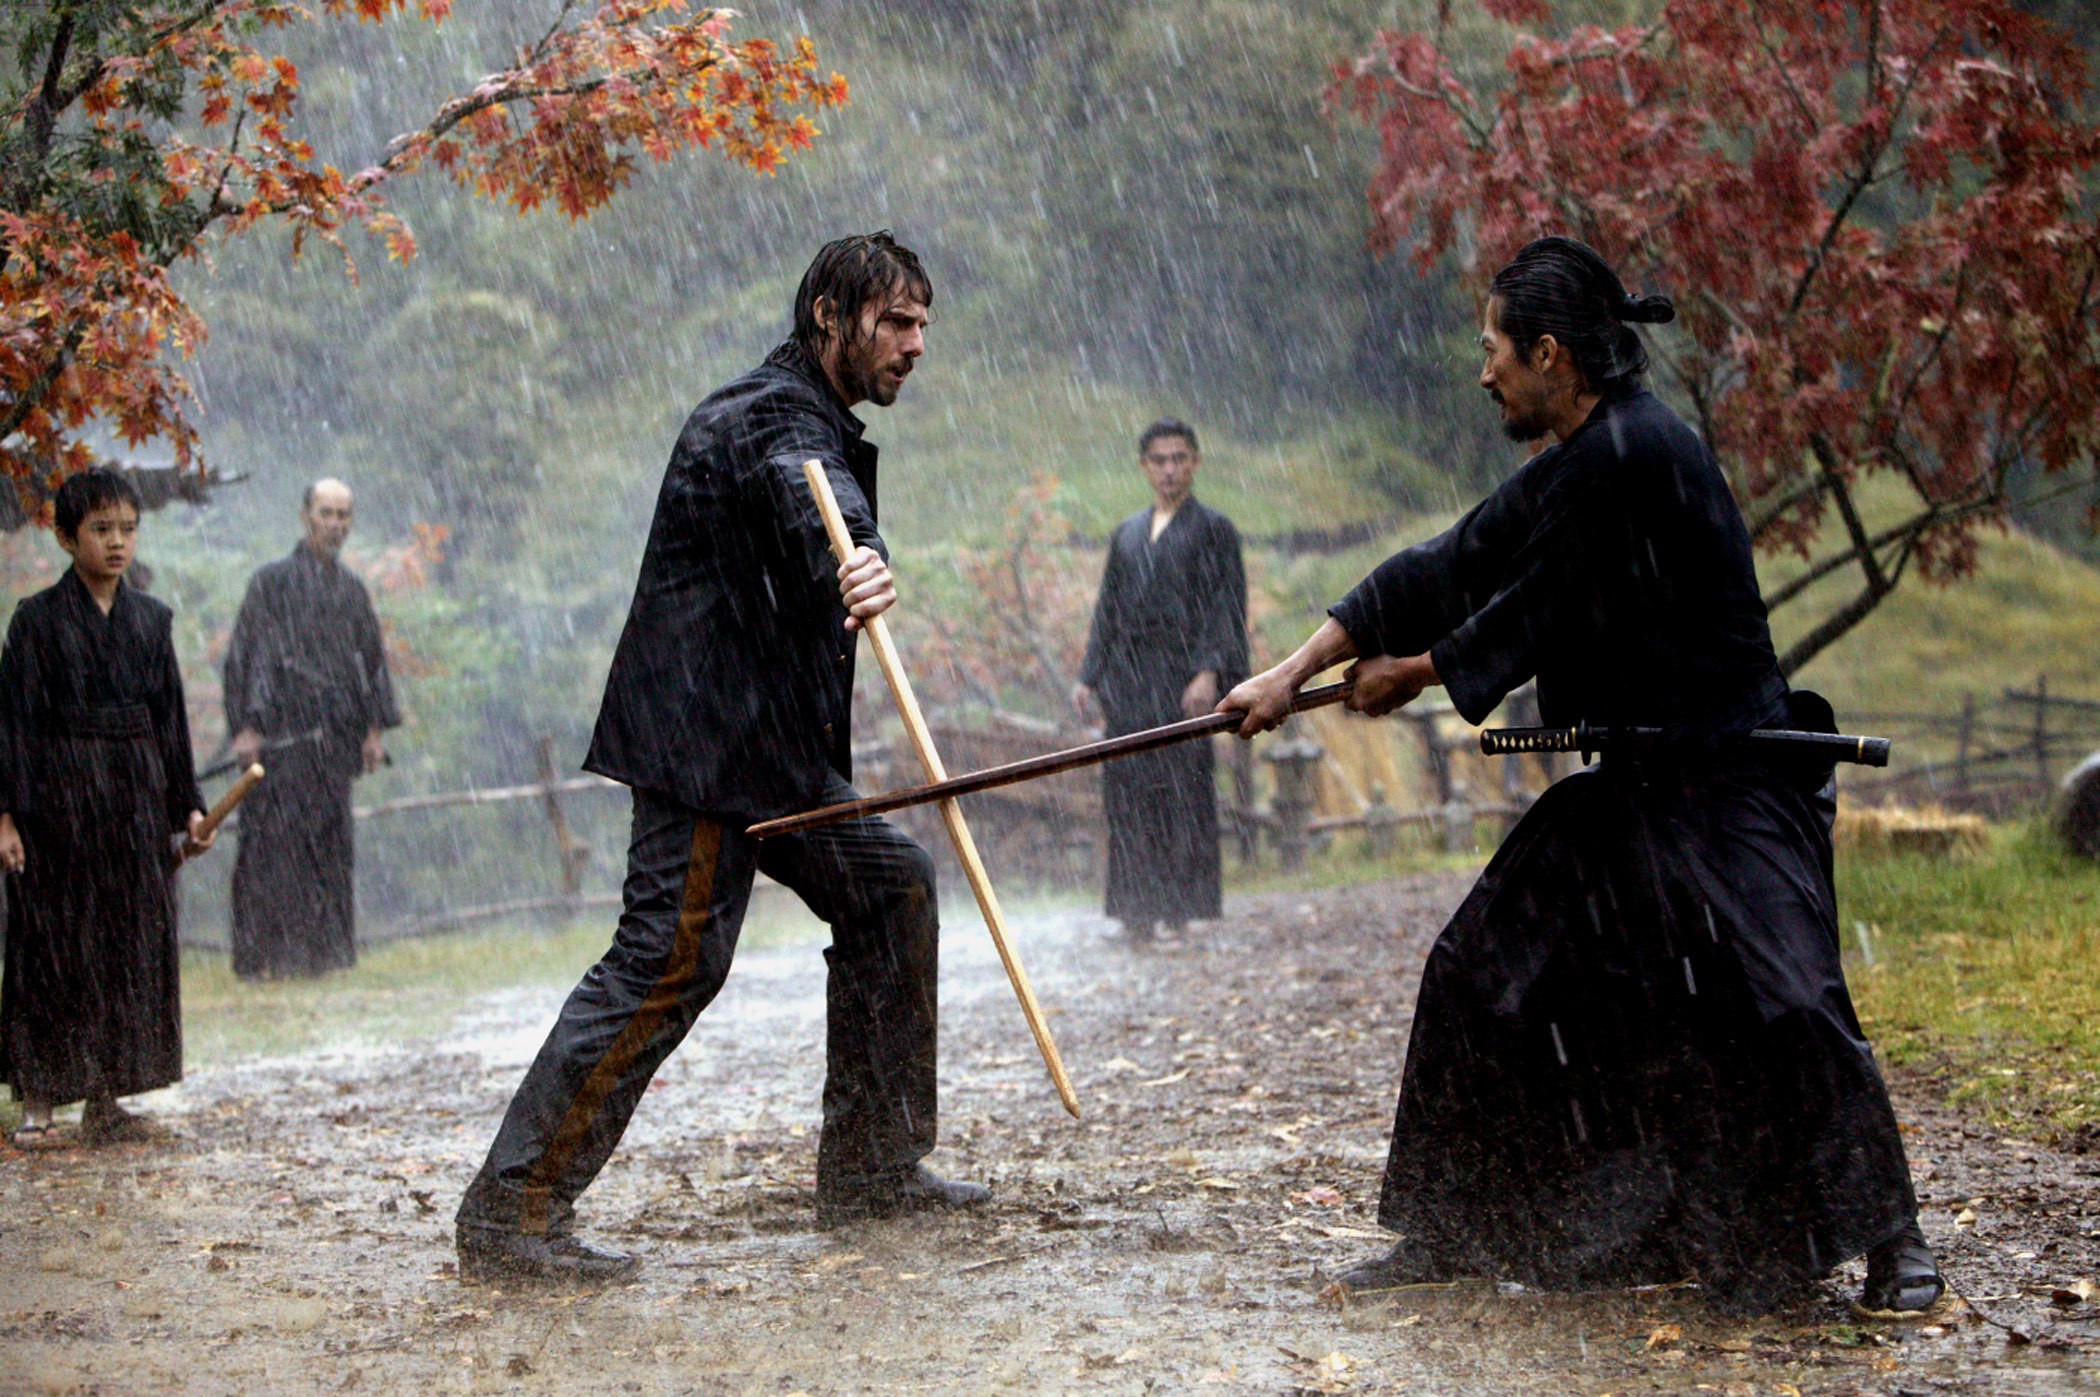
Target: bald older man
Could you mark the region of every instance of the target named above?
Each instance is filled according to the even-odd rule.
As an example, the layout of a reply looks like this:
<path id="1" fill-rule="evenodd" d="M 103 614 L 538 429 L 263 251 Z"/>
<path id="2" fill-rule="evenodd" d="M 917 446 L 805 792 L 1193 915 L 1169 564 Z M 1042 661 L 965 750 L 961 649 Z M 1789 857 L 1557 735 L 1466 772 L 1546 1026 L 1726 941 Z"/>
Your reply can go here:
<path id="1" fill-rule="evenodd" d="M 307 489 L 299 513 L 305 535 L 288 557 L 264 566 L 250 580 L 224 663 L 224 701 L 233 754 L 244 762 L 262 760 L 271 774 L 243 806 L 233 885 L 232 954 L 234 973 L 246 979 L 309 976 L 355 964 L 351 782 L 383 760 L 382 731 L 399 723 L 379 627 L 365 587 L 337 561 L 354 512 L 351 490 L 340 480 L 322 478 Z"/>

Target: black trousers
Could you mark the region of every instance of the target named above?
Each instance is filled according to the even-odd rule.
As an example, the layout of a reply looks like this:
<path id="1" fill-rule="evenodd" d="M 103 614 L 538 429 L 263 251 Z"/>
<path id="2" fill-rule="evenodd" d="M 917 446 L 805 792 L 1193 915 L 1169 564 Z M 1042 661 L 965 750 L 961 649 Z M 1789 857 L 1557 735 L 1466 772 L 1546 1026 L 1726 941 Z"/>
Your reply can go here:
<path id="1" fill-rule="evenodd" d="M 559 1235 L 573 1227 L 573 1204 L 607 1161 L 653 1075 L 725 982 L 757 870 L 791 888 L 833 930 L 827 960 L 827 1065 L 817 1170 L 819 1195 L 843 1200 L 909 1170 L 934 1147 L 936 1122 L 936 1006 L 938 919 L 932 862 L 923 850 L 886 820 L 868 818 L 761 842 L 743 834 L 744 820 L 703 815 L 652 791 L 636 790 L 623 912 L 612 947 L 573 990 L 510 1105 L 487 1158 L 465 1194 L 456 1219 L 463 1226 Z M 854 798 L 850 785 L 834 776 L 823 796 L 825 804 Z"/>

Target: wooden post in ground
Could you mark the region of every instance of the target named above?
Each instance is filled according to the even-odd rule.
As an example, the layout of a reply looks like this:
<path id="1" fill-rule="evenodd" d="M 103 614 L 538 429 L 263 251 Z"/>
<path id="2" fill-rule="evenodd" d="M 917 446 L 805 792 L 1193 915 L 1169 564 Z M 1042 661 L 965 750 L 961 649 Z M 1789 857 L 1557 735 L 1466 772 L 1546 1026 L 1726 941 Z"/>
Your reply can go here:
<path id="1" fill-rule="evenodd" d="M 1271 763 L 1274 779 L 1272 806 L 1280 865 L 1287 871 L 1302 867 L 1311 842 L 1311 821 L 1315 804 L 1316 770 L 1325 750 L 1312 737 L 1291 732 L 1297 726 L 1294 720 L 1263 752 L 1264 759 Z"/>
<path id="2" fill-rule="evenodd" d="M 1975 705 L 1973 692 L 1965 691 L 1959 727 L 1955 768 L 1955 788 L 1965 809 L 1970 793 L 1969 762 L 1973 731 Z"/>
<path id="3" fill-rule="evenodd" d="M 2034 699 L 2035 706 L 2034 743 L 2037 777 L 2042 799 L 2047 800 L 2051 787 L 2048 759 L 2046 722 L 2048 702 L 2046 675 L 2037 675 Z"/>
<path id="4" fill-rule="evenodd" d="M 553 738 L 543 735 L 536 744 L 536 762 L 544 808 L 552 826 L 560 867 L 561 893 L 567 899 L 580 894 L 582 873 L 589 860 L 589 847 L 575 839 L 569 826 L 556 789 L 556 779 L 552 759 Z"/>

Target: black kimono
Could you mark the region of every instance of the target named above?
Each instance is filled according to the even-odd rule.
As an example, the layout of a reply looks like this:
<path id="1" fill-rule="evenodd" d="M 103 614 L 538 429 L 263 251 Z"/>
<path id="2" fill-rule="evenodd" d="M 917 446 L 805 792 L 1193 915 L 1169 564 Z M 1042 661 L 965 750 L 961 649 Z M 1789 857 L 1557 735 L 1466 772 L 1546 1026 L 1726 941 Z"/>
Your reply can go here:
<path id="1" fill-rule="evenodd" d="M 227 650 L 223 674 L 228 732 L 254 728 L 266 739 L 261 761 L 270 775 L 243 804 L 232 888 L 232 959 L 239 976 L 313 975 L 355 964 L 351 785 L 362 770 L 361 746 L 368 731 L 399 725 L 379 626 L 363 584 L 339 564 L 302 543 L 288 557 L 259 569 L 248 586 Z"/>
<path id="2" fill-rule="evenodd" d="M 1830 868 L 1828 768 L 1803 770 L 1728 748 L 1725 735 L 1760 725 L 1829 728 L 1829 706 L 1787 688 L 1777 669 L 1741 516 L 1704 444 L 1650 393 L 1636 390 L 1606 398 L 1567 440 L 1542 452 L 1444 535 L 1390 558 L 1331 611 L 1364 655 L 1429 653 L 1459 712 L 1476 724 L 1519 682 L 1535 675 L 1544 722 L 1662 726 L 1673 740 L 1638 757 L 1614 756 L 1553 786 L 1513 830 L 1431 951 L 1422 979 L 1378 1218 L 1445 1269 L 1557 1286 L 1654 1282 L 1695 1275 L 1723 1306 L 1751 1312 L 1892 1236 L 1917 1210 L 1891 1105 L 1842 979 Z"/>
<path id="3" fill-rule="evenodd" d="M 1149 506 L 1121 522 L 1113 532 L 1080 680 L 1097 693 L 1111 736 L 1181 720 L 1181 693 L 1201 671 L 1216 671 L 1221 695 L 1245 677 L 1248 665 L 1245 584 L 1239 536 L 1229 519 L 1191 498 L 1183 502 L 1155 540 Z M 1102 787 L 1108 835 L 1106 914 L 1134 926 L 1217 917 L 1220 913 L 1220 863 L 1213 752 L 1208 741 L 1165 747 L 1102 766 Z"/>
<path id="4" fill-rule="evenodd" d="M 24 843 L 25 868 L 9 882 L 9 918 L 0 995 L 0 1075 L 23 1097 L 59 1104 L 89 1097 L 111 1099 L 159 1088 L 180 1080 L 182 1061 L 177 934 L 170 876 L 171 839 L 200 805 L 168 606 L 120 583 L 107 616 L 70 569 L 58 583 L 17 605 L 0 658 L 0 793 Z"/>

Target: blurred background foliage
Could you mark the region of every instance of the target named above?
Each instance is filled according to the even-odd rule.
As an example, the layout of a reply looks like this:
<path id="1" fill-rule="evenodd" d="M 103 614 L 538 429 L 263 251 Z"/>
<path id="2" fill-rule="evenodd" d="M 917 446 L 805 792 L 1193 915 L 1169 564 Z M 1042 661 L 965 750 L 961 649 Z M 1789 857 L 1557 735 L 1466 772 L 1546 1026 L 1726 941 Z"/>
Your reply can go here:
<path id="1" fill-rule="evenodd" d="M 588 223 L 520 216 L 464 198 L 434 177 L 402 183 L 391 196 L 422 248 L 405 267 L 357 245 L 358 283 L 325 251 L 294 262 L 282 245 L 240 244 L 180 279 L 212 328 L 196 369 L 208 459 L 247 479 L 148 520 L 140 554 L 180 613 L 201 757 L 222 736 L 215 667 L 248 573 L 295 542 L 298 493 L 316 475 L 339 474 L 358 492 L 353 560 L 393 580 L 375 598 L 398 652 L 407 725 L 391 737 L 394 765 L 359 786 L 359 800 L 532 779 L 534 743 L 551 736 L 562 773 L 580 761 L 672 438 L 690 406 L 781 338 L 795 281 L 817 245 L 838 233 L 888 226 L 921 254 L 937 288 L 928 355 L 895 408 L 863 412 L 884 452 L 882 507 L 905 598 L 898 625 L 934 701 L 1055 714 L 1056 696 L 1004 619 L 1030 581 L 998 561 L 1027 546 L 1043 576 L 1035 627 L 1066 656 L 1081 642 L 1102 538 L 1147 496 L 1133 463 L 1137 430 L 1162 413 L 1188 418 L 1205 437 L 1200 495 L 1234 517 L 1249 540 L 1259 650 L 1279 650 L 1394 542 L 1423 535 L 1518 464 L 1475 387 L 1479 271 L 1450 265 L 1427 277 L 1365 249 L 1371 132 L 1322 113 L 1323 86 L 1382 26 L 1434 24 L 1437 0 L 799 0 L 752 0 L 738 35 L 810 33 L 853 90 L 813 149 L 768 179 L 705 160 L 654 166 Z M 325 24 L 292 31 L 305 91 L 301 133 L 350 169 L 549 20 L 548 0 L 461 0 L 442 29 Z M 360 887 L 368 921 L 553 889 L 551 842 L 537 807 L 372 821 L 361 831 Z M 601 888 L 618 878 L 625 802 L 596 795 L 571 801 Z M 1472 64 L 1499 65 L 1512 31 L 1460 2 L 1450 6 L 1453 41 Z M 222 936 L 224 857 L 187 879 L 195 935 Z M 420 524 L 445 530 L 416 578 L 388 574 L 382 554 Z M 56 545 L 38 537 L 9 543 L 16 594 L 55 567 Z M 2076 499 L 2032 522 L 2071 548 L 2088 547 Z M 1611 24 L 1655 10 L 1654 0 L 1592 0 L 1574 15 Z M 2040 0 L 2036 7 L 2090 35 L 2100 0 Z"/>

